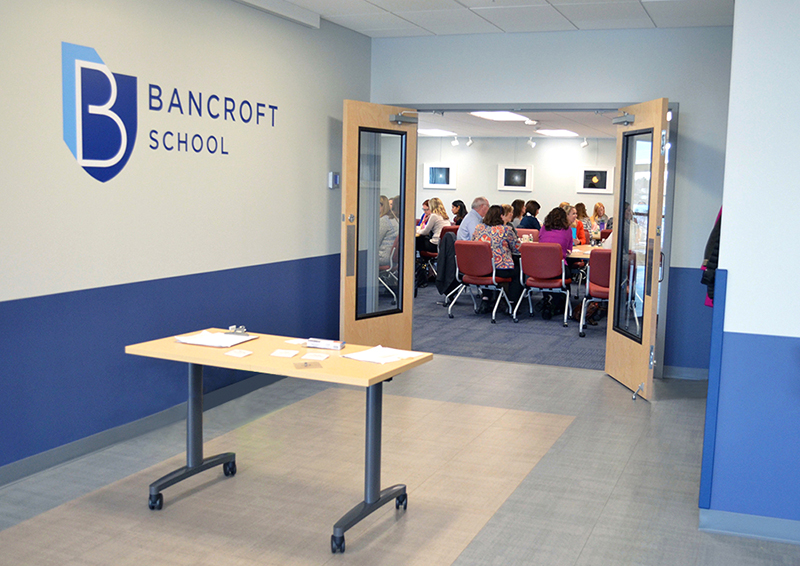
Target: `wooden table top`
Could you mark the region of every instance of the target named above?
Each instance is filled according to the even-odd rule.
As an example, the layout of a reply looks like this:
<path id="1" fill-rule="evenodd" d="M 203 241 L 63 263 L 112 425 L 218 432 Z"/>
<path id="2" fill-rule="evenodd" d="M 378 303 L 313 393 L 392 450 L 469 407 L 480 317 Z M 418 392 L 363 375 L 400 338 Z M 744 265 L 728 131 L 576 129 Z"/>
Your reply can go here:
<path id="1" fill-rule="evenodd" d="M 415 357 L 383 364 L 359 361 L 343 357 L 343 355 L 368 350 L 370 346 L 346 344 L 341 351 L 312 348 L 288 343 L 291 337 L 249 333 L 257 338 L 230 348 L 220 348 L 179 343 L 174 336 L 127 346 L 124 352 L 134 355 L 232 369 L 367 387 L 391 378 L 407 370 L 432 360 L 433 354 L 420 352 Z M 307 353 L 323 353 L 328 355 L 327 359 L 319 361 L 303 360 L 302 356 Z M 270 355 L 277 350 L 294 350 L 300 352 L 291 358 L 279 357 Z M 251 351 L 252 354 L 239 358 L 225 354 L 235 349 Z M 222 329 L 210 328 L 208 332 L 227 332 Z M 182 336 L 194 335 L 201 331 L 195 331 Z"/>

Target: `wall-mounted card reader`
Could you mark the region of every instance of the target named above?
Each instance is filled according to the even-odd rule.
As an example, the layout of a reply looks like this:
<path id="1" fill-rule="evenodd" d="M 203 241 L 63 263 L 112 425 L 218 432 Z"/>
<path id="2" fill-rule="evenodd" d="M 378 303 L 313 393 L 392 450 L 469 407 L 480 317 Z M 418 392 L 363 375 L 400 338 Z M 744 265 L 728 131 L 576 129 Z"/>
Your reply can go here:
<path id="1" fill-rule="evenodd" d="M 328 177 L 328 189 L 340 189 L 340 172 L 329 172 Z"/>

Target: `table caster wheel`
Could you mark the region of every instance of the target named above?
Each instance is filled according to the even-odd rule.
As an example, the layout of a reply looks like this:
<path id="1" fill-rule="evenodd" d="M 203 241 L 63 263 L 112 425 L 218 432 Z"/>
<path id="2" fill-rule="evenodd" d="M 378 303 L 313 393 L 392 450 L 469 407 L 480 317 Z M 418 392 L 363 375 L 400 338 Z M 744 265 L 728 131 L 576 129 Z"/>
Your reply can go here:
<path id="1" fill-rule="evenodd" d="M 396 509 L 399 509 L 402 504 L 403 509 L 406 510 L 407 508 L 407 503 L 408 499 L 407 494 L 399 495 L 396 499 Z"/>
<path id="2" fill-rule="evenodd" d="M 235 475 L 237 470 L 235 461 L 231 461 L 223 464 L 223 471 L 225 476 L 231 477 Z"/>
<path id="3" fill-rule="evenodd" d="M 513 317 L 513 321 L 514 323 L 518 323 L 519 322 L 519 318 L 517 317 Z"/>
<path id="4" fill-rule="evenodd" d="M 583 337 L 587 336 L 586 335 L 584 331 L 580 331 L 579 336 L 583 338 Z"/>
<path id="5" fill-rule="evenodd" d="M 148 506 L 150 510 L 161 510 L 163 506 L 163 496 L 160 492 L 159 494 L 149 496 Z"/>
<path id="6" fill-rule="evenodd" d="M 344 554 L 345 550 L 345 540 L 344 536 L 338 537 L 332 534 L 331 539 L 331 551 L 334 555 L 338 551 Z"/>
<path id="7" fill-rule="evenodd" d="M 451 317 L 451 319 L 454 318 L 454 315 L 450 314 L 448 315 L 450 319 Z"/>

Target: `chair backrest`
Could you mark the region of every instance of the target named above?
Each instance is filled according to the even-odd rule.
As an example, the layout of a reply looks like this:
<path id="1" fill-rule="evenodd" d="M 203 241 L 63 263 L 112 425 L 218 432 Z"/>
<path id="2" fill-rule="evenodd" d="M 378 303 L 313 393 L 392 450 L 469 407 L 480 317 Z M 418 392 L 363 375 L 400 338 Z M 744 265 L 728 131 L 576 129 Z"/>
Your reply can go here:
<path id="1" fill-rule="evenodd" d="M 604 229 L 600 231 L 600 238 L 601 240 L 605 240 L 611 235 L 612 231 L 612 229 Z"/>
<path id="2" fill-rule="evenodd" d="M 394 269 L 398 265 L 399 243 L 399 232 L 393 243 L 390 258 L 390 269 Z"/>
<path id="3" fill-rule="evenodd" d="M 460 273 L 474 277 L 481 277 L 492 276 L 493 272 L 492 252 L 490 243 L 478 240 L 474 241 L 457 240 L 455 243 L 455 248 L 457 268 Z"/>
<path id="4" fill-rule="evenodd" d="M 599 248 L 591 250 L 589 264 L 589 283 L 603 287 L 610 287 L 611 254 L 612 250 Z"/>
<path id="5" fill-rule="evenodd" d="M 562 278 L 563 268 L 563 251 L 561 245 L 557 243 L 523 243 L 521 246 L 521 270 L 524 275 L 538 279 L 558 279 Z"/>
<path id="6" fill-rule="evenodd" d="M 517 228 L 516 230 L 519 237 L 521 238 L 524 236 L 533 236 L 533 242 L 539 242 L 539 230 L 535 229 L 529 229 Z"/>
<path id="7" fill-rule="evenodd" d="M 441 228 L 440 237 L 440 242 L 442 241 L 446 233 L 452 232 L 456 236 L 458 231 L 459 227 L 458 225 L 451 225 L 449 226 L 445 226 Z"/>

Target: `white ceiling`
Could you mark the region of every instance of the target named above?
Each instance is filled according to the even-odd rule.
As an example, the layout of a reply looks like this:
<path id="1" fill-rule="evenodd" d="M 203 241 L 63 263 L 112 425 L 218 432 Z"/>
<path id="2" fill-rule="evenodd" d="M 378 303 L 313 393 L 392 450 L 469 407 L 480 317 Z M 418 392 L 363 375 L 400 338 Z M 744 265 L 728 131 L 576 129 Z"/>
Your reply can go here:
<path id="1" fill-rule="evenodd" d="M 546 137 L 537 131 L 543 129 L 566 129 L 574 132 L 581 138 L 616 138 L 616 126 L 611 123 L 612 118 L 618 115 L 618 111 L 542 111 L 538 112 L 516 111 L 514 112 L 539 123 L 527 126 L 524 122 L 499 122 L 473 116 L 469 112 L 455 111 L 447 111 L 443 113 L 419 112 L 419 129 L 435 128 L 453 132 L 461 138 L 474 137 L 532 137 L 534 141 Z"/>
<path id="2" fill-rule="evenodd" d="M 283 4 L 292 4 L 337 24 L 374 38 L 467 34 L 532 32 L 714 26 L 733 26 L 734 0 L 279 0 Z M 277 0 L 267 0 L 273 6 Z"/>
<path id="3" fill-rule="evenodd" d="M 734 0 L 237 0 L 312 26 L 322 18 L 373 38 L 472 34 L 690 27 L 709 26 L 733 26 Z M 518 112 L 540 123 L 535 127 L 519 122 L 493 122 L 472 116 L 465 112 L 419 113 L 419 128 L 438 128 L 455 132 L 461 137 L 539 137 L 534 128 L 564 128 L 574 131 L 582 138 L 615 138 L 616 128 L 610 122 L 617 112 L 601 111 Z"/>

